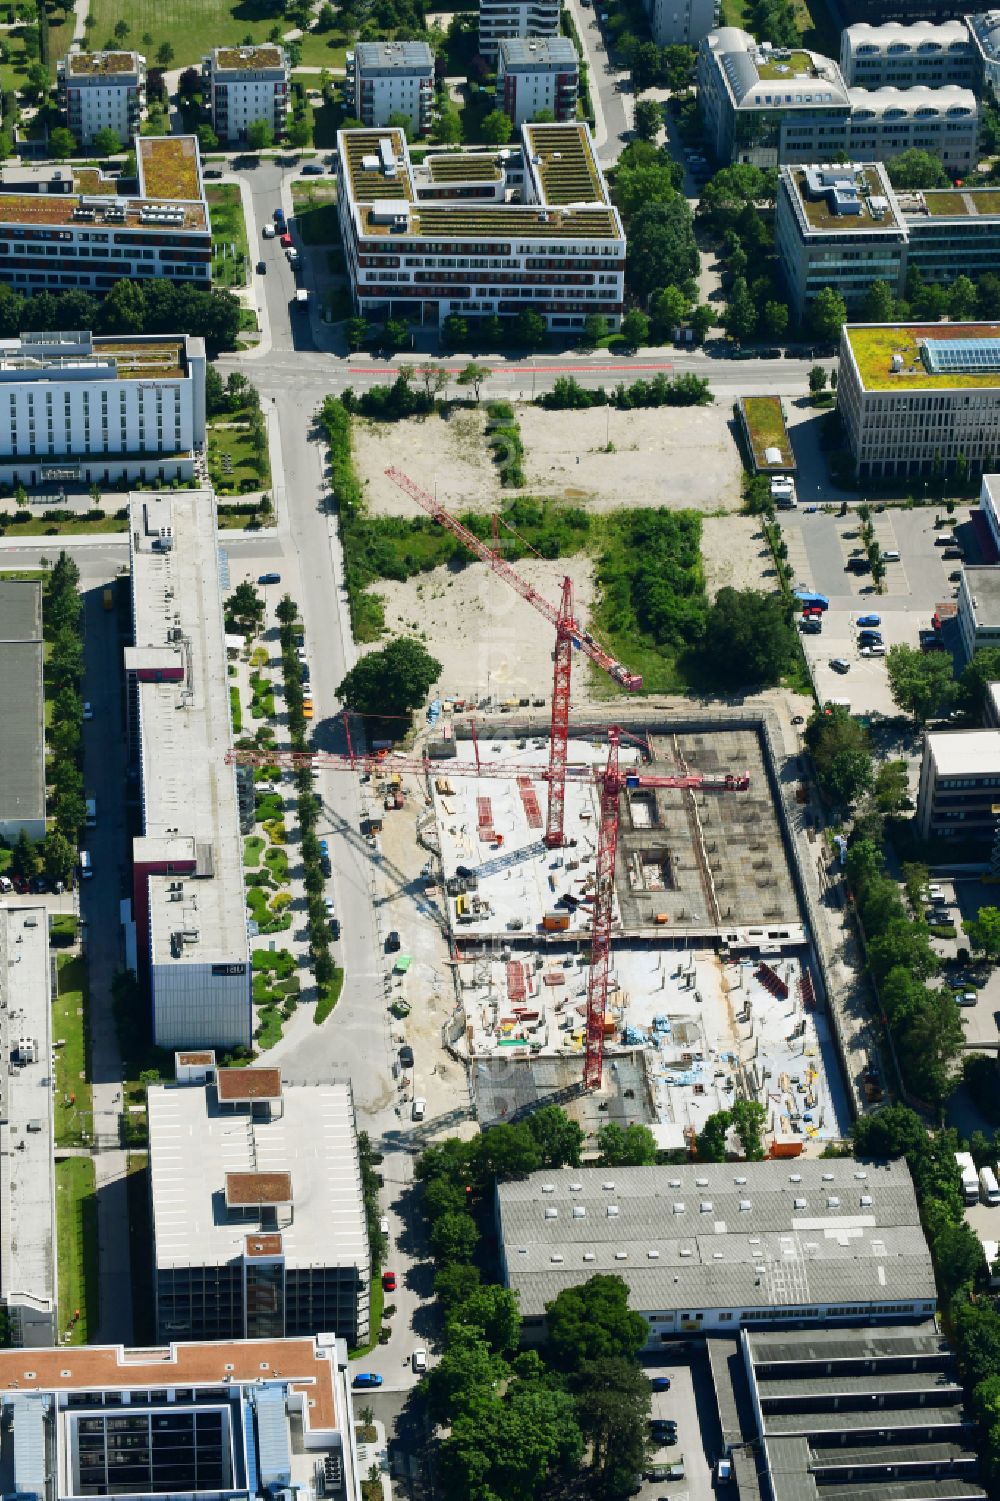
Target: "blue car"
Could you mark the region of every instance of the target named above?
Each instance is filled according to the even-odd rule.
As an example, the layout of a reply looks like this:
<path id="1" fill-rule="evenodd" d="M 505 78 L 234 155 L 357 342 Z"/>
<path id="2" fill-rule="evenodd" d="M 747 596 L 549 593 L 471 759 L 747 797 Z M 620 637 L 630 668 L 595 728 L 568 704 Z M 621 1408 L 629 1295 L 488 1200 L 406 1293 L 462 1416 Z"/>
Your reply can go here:
<path id="1" fill-rule="evenodd" d="M 877 627 L 881 625 L 881 619 L 879 615 L 873 613 L 859 616 L 856 623 L 860 627 Z"/>
<path id="2" fill-rule="evenodd" d="M 353 1384 L 354 1388 L 371 1388 L 380 1387 L 383 1383 L 383 1379 L 382 1374 L 363 1372 L 358 1374 L 354 1377 Z"/>
<path id="3" fill-rule="evenodd" d="M 280 583 L 281 579 L 280 573 L 274 572 L 268 572 L 259 576 L 257 581 L 259 585 L 268 585 Z"/>
<path id="4" fill-rule="evenodd" d="M 662 1376 L 655 1376 L 650 1378 L 650 1386 L 653 1391 L 665 1391 L 670 1389 L 671 1385 L 670 1377 Z"/>

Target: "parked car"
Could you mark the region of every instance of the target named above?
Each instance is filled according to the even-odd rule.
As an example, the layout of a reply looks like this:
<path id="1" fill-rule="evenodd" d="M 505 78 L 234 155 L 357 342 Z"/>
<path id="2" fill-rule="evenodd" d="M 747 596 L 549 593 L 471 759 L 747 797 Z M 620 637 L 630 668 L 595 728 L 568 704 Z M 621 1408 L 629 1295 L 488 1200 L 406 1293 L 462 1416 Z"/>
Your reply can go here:
<path id="1" fill-rule="evenodd" d="M 414 1121 L 420 1121 L 425 1118 L 426 1108 L 426 1099 L 422 1097 L 418 1097 L 414 1099 L 412 1109 L 412 1117 Z"/>
<path id="2" fill-rule="evenodd" d="M 206 179 L 220 179 L 223 175 L 222 169 L 206 167 L 203 171 L 203 177 Z"/>
<path id="3" fill-rule="evenodd" d="M 416 1348 L 412 1355 L 412 1368 L 415 1373 L 422 1374 L 426 1372 L 427 1366 L 427 1353 L 425 1348 Z"/>
<path id="4" fill-rule="evenodd" d="M 395 1272 L 386 1270 L 382 1273 L 382 1286 L 384 1291 L 391 1292 L 396 1291 L 397 1281 Z"/>
<path id="5" fill-rule="evenodd" d="M 400 934 L 395 930 L 391 930 L 387 935 L 385 947 L 387 952 L 399 952 L 401 945 Z"/>
<path id="6" fill-rule="evenodd" d="M 857 618 L 856 624 L 859 628 L 874 627 L 879 627 L 881 624 L 881 618 L 878 614 L 870 613 L 862 615 Z"/>
<path id="7" fill-rule="evenodd" d="M 281 575 L 277 572 L 268 572 L 258 576 L 257 583 L 262 586 L 278 584 L 281 582 Z"/>
<path id="8" fill-rule="evenodd" d="M 414 1056 L 412 1046 L 405 1044 L 399 1048 L 399 1054 L 398 1054 L 400 1066 L 404 1068 L 413 1068 L 414 1064 Z"/>
<path id="9" fill-rule="evenodd" d="M 332 940 L 339 941 L 341 937 L 341 925 L 340 920 L 333 917 L 330 921 L 330 935 Z"/>
<path id="10" fill-rule="evenodd" d="M 368 1372 L 360 1372 L 355 1375 L 353 1381 L 354 1388 L 369 1388 L 380 1387 L 383 1383 L 383 1378 L 381 1374 Z"/>
<path id="11" fill-rule="evenodd" d="M 960 582 L 963 576 L 963 570 L 959 569 L 960 570 L 954 570 L 948 574 L 948 578 L 950 582 Z"/>
<path id="12" fill-rule="evenodd" d="M 799 623 L 799 628 L 802 633 L 811 634 L 821 634 L 823 629 L 821 619 L 811 618 L 802 619 Z"/>
<path id="13" fill-rule="evenodd" d="M 881 643 L 875 643 L 870 645 L 865 645 L 860 648 L 860 655 L 862 658 L 883 657 L 886 655 L 886 647 Z"/>
<path id="14" fill-rule="evenodd" d="M 285 217 L 283 209 L 279 207 L 274 210 L 273 215 L 273 219 L 276 226 L 283 228 L 285 224 Z"/>
<path id="15" fill-rule="evenodd" d="M 287 249 L 292 247 L 294 243 L 291 235 L 287 231 L 280 236 L 280 242 L 283 248 Z"/>
<path id="16" fill-rule="evenodd" d="M 94 717 L 92 705 L 89 700 L 83 703 L 82 717 L 84 721 L 91 721 Z"/>
<path id="17" fill-rule="evenodd" d="M 671 1385 L 671 1380 L 668 1376 L 659 1375 L 650 1378 L 650 1386 L 652 1391 L 665 1391 L 670 1389 Z"/>
<path id="18" fill-rule="evenodd" d="M 318 163 L 306 163 L 302 169 L 302 175 L 311 175 L 309 176 L 323 175 L 324 169 L 322 165 Z"/>
<path id="19" fill-rule="evenodd" d="M 261 275 L 265 275 L 267 271 L 267 263 L 263 260 L 258 260 L 256 267 L 257 274 Z"/>
<path id="20" fill-rule="evenodd" d="M 271 223 L 265 223 L 262 228 L 262 238 L 269 239 L 276 237 L 276 231 L 275 226 Z"/>
<path id="21" fill-rule="evenodd" d="M 830 660 L 830 667 L 835 671 L 841 674 L 849 673 L 851 664 L 845 659 L 839 657 Z"/>

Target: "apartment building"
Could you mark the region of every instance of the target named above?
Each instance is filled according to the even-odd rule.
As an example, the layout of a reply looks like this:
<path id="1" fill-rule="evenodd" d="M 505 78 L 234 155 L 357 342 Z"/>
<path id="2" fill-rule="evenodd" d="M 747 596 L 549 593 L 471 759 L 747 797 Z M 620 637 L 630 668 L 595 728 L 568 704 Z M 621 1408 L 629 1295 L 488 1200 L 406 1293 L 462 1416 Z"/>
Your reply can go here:
<path id="1" fill-rule="evenodd" d="M 290 70 L 285 51 L 275 44 L 217 48 L 201 59 L 204 97 L 211 112 L 213 129 L 220 140 L 231 142 L 246 140 L 250 127 L 259 122 L 268 125 L 276 139 L 284 133 L 289 106 Z"/>
<path id="2" fill-rule="evenodd" d="M 952 838 L 992 845 L 998 831 L 998 816 L 995 810 L 1000 800 L 1000 729 L 958 730 L 926 734 L 921 766 L 916 818 L 917 831 L 921 839 Z M 1000 618 L 996 612 L 1000 601 L 994 589 L 992 603 L 992 618 L 998 628 L 990 644 L 1000 639 Z"/>
<path id="3" fill-rule="evenodd" d="M 303 1337 L 330 1330 L 352 1347 L 368 1343 L 371 1267 L 352 1092 L 348 1082 L 284 1085 L 276 1067 L 216 1068 L 213 1054 L 178 1054 L 177 1082 L 147 1090 L 157 1329 L 161 1339 Z"/>
<path id="4" fill-rule="evenodd" d="M 4 1477 L 4 1494 L 32 1501 L 76 1501 L 83 1497 L 158 1495 L 164 1501 L 189 1501 L 192 1496 L 252 1501 L 259 1496 L 295 1495 L 299 1501 L 361 1501 L 361 1478 L 351 1400 L 351 1376 L 345 1343 L 326 1331 L 313 1338 L 193 1343 L 141 1349 L 92 1345 L 41 1351 L 0 1350 L 0 1472 Z"/>
<path id="5" fill-rule="evenodd" d="M 553 37 L 536 40 L 502 39 L 498 47 L 496 107 L 506 113 L 516 127 L 530 122 L 542 111 L 550 111 L 558 123 L 575 121 L 579 81 L 579 71 L 576 51 L 568 37 Z"/>
<path id="6" fill-rule="evenodd" d="M 0 341 L 0 480 L 30 488 L 55 481 L 111 483 L 124 478 L 151 481 L 191 480 L 205 440 L 205 341 L 192 336 L 96 337 L 88 333 L 38 333 Z"/>
<path id="7" fill-rule="evenodd" d="M 196 137 L 136 137 L 138 192 L 135 196 L 118 194 L 118 182 L 92 167 L 8 164 L 0 167 L 0 280 L 25 293 L 78 287 L 104 293 L 122 279 L 162 279 L 205 287 L 211 284 L 212 238 Z"/>
<path id="8" fill-rule="evenodd" d="M 128 964 L 149 981 L 153 1040 L 163 1048 L 195 1046 L 248 1047 L 252 1036 L 251 975 L 237 791 L 233 768 L 225 763 L 232 739 L 215 503 L 211 490 L 132 494 L 129 508 L 134 642 L 124 652 L 129 756 L 140 780 L 142 833 L 133 840 L 131 910 L 124 935 Z"/>
<path id="9" fill-rule="evenodd" d="M 846 325 L 842 331 L 837 399 L 858 478 L 907 477 L 953 471 L 960 456 L 971 470 L 991 469 L 1000 448 L 1000 325 L 962 323 L 926 325 Z"/>
<path id="10" fill-rule="evenodd" d="M 53 1148 L 54 1136 L 52 1073 L 52 1005 L 48 915 L 44 905 L 0 908 L 0 1054 L 4 1064 L 0 1095 L 0 1309 L 6 1317 L 11 1344 L 21 1347 L 52 1347 L 60 1343 L 60 1320 L 57 1310 L 57 1250 Z M 7 718 L 19 707 L 4 701 Z M 2 1470 L 2 1426 L 0 1422 L 0 1474 Z M 63 1309 L 63 1321 L 68 1325 L 71 1311 Z"/>
<path id="11" fill-rule="evenodd" d="M 658 46 L 684 45 L 696 48 L 715 25 L 716 5 L 714 0 L 644 0 L 645 11 L 649 20 L 652 39 Z"/>
<path id="12" fill-rule="evenodd" d="M 722 162 L 747 162 L 761 167 L 819 162 L 887 160 L 913 147 L 938 156 L 953 174 L 967 173 L 976 159 L 978 139 L 978 104 L 974 93 L 961 87 L 849 89 L 836 62 L 804 49 L 777 49 L 734 27 L 712 31 L 700 44 L 697 69 L 699 102 L 712 154 Z"/>
<path id="13" fill-rule="evenodd" d="M 397 42 L 360 42 L 354 49 L 354 107 L 357 117 L 368 127 L 386 127 L 393 115 L 404 115 L 409 119 L 411 134 L 423 136 L 429 133 L 433 116 L 434 86 L 434 58 L 430 46 L 425 41 L 401 41 Z"/>
<path id="14" fill-rule="evenodd" d="M 847 84 L 871 90 L 887 86 L 903 88 L 956 86 L 977 89 L 981 74 L 978 52 L 965 20 L 937 22 L 919 21 L 910 25 L 888 22 L 878 26 L 860 23 L 845 28 L 841 35 L 840 69 Z"/>
<path id="15" fill-rule="evenodd" d="M 493 63 L 497 61 L 499 42 L 505 38 L 535 38 L 554 37 L 560 35 L 560 14 L 558 0 L 479 0 L 479 49 L 484 58 Z"/>
<path id="16" fill-rule="evenodd" d="M 793 1160 L 543 1172 L 497 1186 L 495 1211 L 502 1280 L 518 1295 L 525 1341 L 544 1339 L 546 1306 L 563 1290 L 601 1274 L 621 1277 L 629 1290 L 629 1306 L 647 1321 L 649 1352 L 684 1336 L 737 1335 L 741 1329 L 897 1320 L 907 1322 L 933 1317 L 937 1298 L 931 1257 L 921 1228 L 912 1181 L 906 1163 L 800 1158 Z"/>
<path id="17" fill-rule="evenodd" d="M 67 126 L 79 145 L 90 147 L 99 131 L 113 129 L 122 147 L 139 133 L 146 106 L 146 58 L 132 51 L 80 52 L 72 51 L 57 62 L 57 93 L 60 107 L 66 114 Z"/>
<path id="18" fill-rule="evenodd" d="M 551 329 L 578 330 L 591 312 L 618 324 L 623 308 L 625 239 L 618 212 L 611 203 L 586 125 L 522 125 L 522 150 L 429 155 L 419 169 L 413 167 L 401 131 L 342 131 L 338 136 L 341 171 L 338 211 L 353 294 L 359 313 L 375 322 L 393 316 L 438 326 L 447 315 L 513 317 L 523 310 L 536 311 Z"/>

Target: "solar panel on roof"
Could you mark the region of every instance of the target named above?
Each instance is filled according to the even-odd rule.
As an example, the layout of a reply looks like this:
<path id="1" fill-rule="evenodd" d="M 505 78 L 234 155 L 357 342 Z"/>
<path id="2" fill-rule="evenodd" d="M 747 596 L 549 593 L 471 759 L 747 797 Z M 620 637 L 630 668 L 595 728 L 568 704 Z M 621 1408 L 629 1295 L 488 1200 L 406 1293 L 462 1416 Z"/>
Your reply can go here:
<path id="1" fill-rule="evenodd" d="M 921 344 L 921 354 L 926 369 L 932 374 L 959 373 L 972 373 L 1000 371 L 1000 338 L 971 338 L 967 339 L 924 339 Z"/>

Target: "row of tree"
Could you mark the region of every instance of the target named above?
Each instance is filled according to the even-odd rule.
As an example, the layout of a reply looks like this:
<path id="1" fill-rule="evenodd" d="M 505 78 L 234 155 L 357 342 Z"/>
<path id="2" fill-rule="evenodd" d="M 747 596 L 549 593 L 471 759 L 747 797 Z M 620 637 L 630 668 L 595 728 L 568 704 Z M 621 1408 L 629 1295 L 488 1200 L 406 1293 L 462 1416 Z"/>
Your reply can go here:
<path id="1" fill-rule="evenodd" d="M 0 285 L 0 337 L 11 338 L 23 331 L 41 331 L 59 328 L 86 329 L 104 335 L 176 334 L 178 329 L 204 337 L 211 352 L 235 348 L 241 314 L 237 299 L 228 291 L 179 286 L 162 279 L 139 281 L 124 279 L 117 282 L 103 300 L 79 288 L 56 293 L 43 290 L 27 296 L 6 285 Z"/>
<path id="2" fill-rule="evenodd" d="M 72 558 L 62 551 L 47 578 L 43 610 L 44 633 L 48 648 L 45 670 L 47 686 L 52 696 L 52 716 L 47 734 L 49 827 L 41 855 L 47 877 L 53 881 L 70 882 L 76 863 L 76 851 L 86 818 L 82 757 L 83 702 L 81 688 L 84 668 L 82 637 L 83 602 L 79 590 L 79 568 Z M 24 855 L 24 841 L 20 841 L 20 856 Z"/>
<path id="3" fill-rule="evenodd" d="M 608 391 L 603 385 L 593 389 L 583 387 L 574 377 L 558 377 L 551 390 L 542 393 L 535 401 L 547 410 L 586 409 L 611 405 L 621 411 L 651 407 L 689 406 L 710 404 L 713 398 L 708 381 L 687 373 L 670 379 L 661 373 L 650 380 L 641 379 L 627 386 L 622 382 Z"/>

